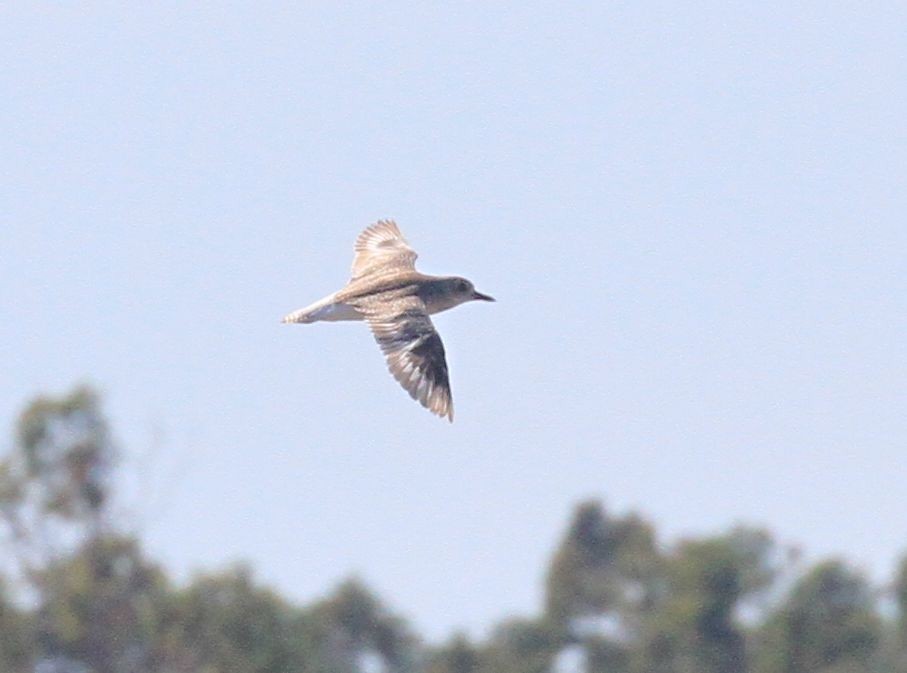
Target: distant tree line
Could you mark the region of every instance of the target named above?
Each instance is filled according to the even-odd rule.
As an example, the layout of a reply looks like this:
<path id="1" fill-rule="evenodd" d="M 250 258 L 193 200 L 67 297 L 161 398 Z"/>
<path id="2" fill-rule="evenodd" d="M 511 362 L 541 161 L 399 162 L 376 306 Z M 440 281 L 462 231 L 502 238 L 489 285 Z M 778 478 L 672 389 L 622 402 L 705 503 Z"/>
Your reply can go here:
<path id="1" fill-rule="evenodd" d="M 831 559 L 806 567 L 792 550 L 780 547 L 766 531 L 741 526 L 717 536 L 683 540 L 667 547 L 659 543 L 653 525 L 637 515 L 613 516 L 597 501 L 579 503 L 547 570 L 545 600 L 538 614 L 500 623 L 485 640 L 473 641 L 459 633 L 443 644 L 427 644 L 358 580 L 346 581 L 313 605 L 299 606 L 256 582 L 249 567 L 238 566 L 177 585 L 144 553 L 139 539 L 126 533 L 113 514 L 113 483 L 120 456 L 94 392 L 83 386 L 60 398 L 38 397 L 20 415 L 11 445 L 0 458 L 0 673 L 907 673 L 907 558 L 887 587 L 875 587 L 843 560 Z"/>

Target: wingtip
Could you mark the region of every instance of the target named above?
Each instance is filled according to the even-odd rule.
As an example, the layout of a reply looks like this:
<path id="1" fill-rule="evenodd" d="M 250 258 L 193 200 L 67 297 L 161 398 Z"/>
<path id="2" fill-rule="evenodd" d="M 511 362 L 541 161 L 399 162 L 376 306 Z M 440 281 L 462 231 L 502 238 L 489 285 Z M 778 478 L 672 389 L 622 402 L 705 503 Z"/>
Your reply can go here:
<path id="1" fill-rule="evenodd" d="M 442 405 L 440 408 L 427 404 L 423 404 L 431 413 L 441 419 L 446 419 L 452 424 L 454 420 L 454 412 L 452 404 L 445 409 Z"/>

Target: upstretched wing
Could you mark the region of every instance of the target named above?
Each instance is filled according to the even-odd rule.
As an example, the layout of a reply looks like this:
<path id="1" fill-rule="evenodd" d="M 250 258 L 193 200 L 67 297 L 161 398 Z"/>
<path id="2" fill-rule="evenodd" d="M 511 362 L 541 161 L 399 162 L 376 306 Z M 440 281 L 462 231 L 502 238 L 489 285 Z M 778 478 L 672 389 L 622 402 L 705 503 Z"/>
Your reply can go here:
<path id="1" fill-rule="evenodd" d="M 397 292 L 381 293 L 356 301 L 356 307 L 365 317 L 387 361 L 388 367 L 393 376 L 412 397 L 433 413 L 453 421 L 453 407 L 444 346 L 427 313 L 424 303 L 416 295 Z"/>
<path id="2" fill-rule="evenodd" d="M 381 274 L 413 270 L 417 254 L 408 244 L 393 220 L 381 220 L 365 229 L 358 237 L 354 246 L 355 254 L 351 272 L 351 282 L 376 272 Z"/>

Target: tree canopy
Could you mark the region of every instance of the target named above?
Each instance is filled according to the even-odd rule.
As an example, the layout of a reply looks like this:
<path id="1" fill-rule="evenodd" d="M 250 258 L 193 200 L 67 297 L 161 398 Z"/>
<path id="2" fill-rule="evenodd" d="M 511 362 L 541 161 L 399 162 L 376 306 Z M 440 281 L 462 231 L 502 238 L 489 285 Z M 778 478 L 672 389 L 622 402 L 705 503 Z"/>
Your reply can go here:
<path id="1" fill-rule="evenodd" d="M 310 605 L 299 605 L 256 580 L 253 569 L 243 564 L 199 575 L 184 584 L 175 583 L 115 514 L 117 471 L 121 459 L 96 393 L 85 386 L 59 397 L 39 397 L 25 407 L 14 430 L 11 447 L 0 459 L 0 673 L 559 673 L 907 673 L 907 556 L 903 559 L 891 583 L 879 588 L 843 559 L 829 559 L 803 568 L 762 529 L 739 526 L 720 534 L 666 543 L 658 538 L 656 525 L 636 513 L 613 514 L 597 499 L 578 503 L 546 570 L 544 599 L 537 614 L 511 617 L 478 641 L 457 633 L 444 643 L 427 643 L 360 580 L 350 578 Z M 880 598 L 894 607 L 883 611 Z"/>

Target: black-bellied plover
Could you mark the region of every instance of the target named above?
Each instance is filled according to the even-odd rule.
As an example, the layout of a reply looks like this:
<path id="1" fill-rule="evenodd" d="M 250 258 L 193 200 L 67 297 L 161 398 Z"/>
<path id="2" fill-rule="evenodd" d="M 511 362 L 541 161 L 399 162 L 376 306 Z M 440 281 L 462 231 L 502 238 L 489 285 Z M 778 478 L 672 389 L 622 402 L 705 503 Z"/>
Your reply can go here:
<path id="1" fill-rule="evenodd" d="M 284 323 L 310 323 L 320 321 L 366 320 L 386 358 L 390 372 L 410 395 L 435 414 L 453 421 L 453 407 L 444 346 L 429 316 L 472 300 L 495 301 L 492 297 L 476 291 L 472 283 L 462 277 L 441 277 L 425 275 L 415 270 L 416 253 L 407 243 L 393 220 L 382 220 L 366 228 L 357 238 L 350 281 L 343 289 L 284 317 Z"/>

